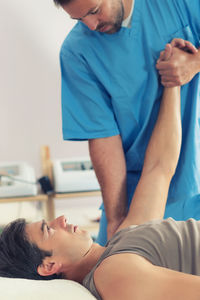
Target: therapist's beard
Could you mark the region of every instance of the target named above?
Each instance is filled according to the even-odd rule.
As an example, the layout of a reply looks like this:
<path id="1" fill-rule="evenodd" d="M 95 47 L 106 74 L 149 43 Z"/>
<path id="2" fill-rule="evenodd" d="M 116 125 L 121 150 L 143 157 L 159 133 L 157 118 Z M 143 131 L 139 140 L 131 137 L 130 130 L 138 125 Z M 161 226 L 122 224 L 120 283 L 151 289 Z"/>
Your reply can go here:
<path id="1" fill-rule="evenodd" d="M 111 34 L 115 33 L 120 30 L 122 22 L 123 22 L 124 16 L 124 7 L 121 1 L 122 0 L 119 0 L 120 7 L 117 12 L 117 14 L 114 21 L 112 22 L 108 22 L 100 23 L 95 30 L 97 31 L 101 31 L 101 30 L 104 26 L 108 26 L 110 27 L 108 31 L 107 31 L 104 33 Z"/>

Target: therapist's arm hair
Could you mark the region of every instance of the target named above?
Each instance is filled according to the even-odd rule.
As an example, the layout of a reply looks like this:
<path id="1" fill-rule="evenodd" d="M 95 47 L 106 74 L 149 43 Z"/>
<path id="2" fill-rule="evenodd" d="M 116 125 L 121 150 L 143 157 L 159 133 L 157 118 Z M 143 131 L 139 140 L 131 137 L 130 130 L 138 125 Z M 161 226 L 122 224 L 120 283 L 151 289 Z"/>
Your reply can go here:
<path id="1" fill-rule="evenodd" d="M 108 226 L 107 232 L 109 240 L 113 234 L 114 234 L 118 227 L 124 219 L 127 213 L 127 205 L 126 182 L 126 166 L 123 148 L 121 139 L 122 138 L 118 135 L 106 138 L 102 138 L 89 140 L 89 149 L 92 162 L 99 182 L 101 187 L 105 210 L 107 218 Z"/>

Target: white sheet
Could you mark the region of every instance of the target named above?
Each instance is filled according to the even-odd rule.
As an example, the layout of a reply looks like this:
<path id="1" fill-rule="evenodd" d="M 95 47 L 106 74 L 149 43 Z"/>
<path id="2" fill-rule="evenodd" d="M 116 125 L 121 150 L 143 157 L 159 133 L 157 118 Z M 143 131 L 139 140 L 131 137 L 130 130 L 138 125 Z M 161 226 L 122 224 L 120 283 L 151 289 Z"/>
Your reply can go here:
<path id="1" fill-rule="evenodd" d="M 81 285 L 73 281 L 61 279 L 57 280 L 45 281 L 30 280 L 22 279 L 18 279 L 4 278 L 0 277 L 0 299 L 5 300 L 95 300 L 96 298 L 85 288 Z"/>

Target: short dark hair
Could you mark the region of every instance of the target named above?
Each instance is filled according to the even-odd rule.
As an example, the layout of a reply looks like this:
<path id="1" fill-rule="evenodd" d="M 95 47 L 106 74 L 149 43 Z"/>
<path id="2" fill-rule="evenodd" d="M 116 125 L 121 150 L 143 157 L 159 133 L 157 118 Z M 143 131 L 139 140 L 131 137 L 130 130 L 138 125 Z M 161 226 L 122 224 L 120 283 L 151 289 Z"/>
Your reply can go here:
<path id="1" fill-rule="evenodd" d="M 21 278 L 43 280 L 48 280 L 53 279 L 60 278 L 60 276 L 55 274 L 50 276 L 43 276 L 39 275 L 37 271 L 37 267 L 42 264 L 43 260 L 46 256 L 51 256 L 53 252 L 42 250 L 28 240 L 25 230 L 26 223 L 25 219 L 17 219 L 6 226 L 0 236 L 0 277 Z"/>
<path id="2" fill-rule="evenodd" d="M 54 0 L 54 3 L 58 6 L 66 5 L 67 4 L 73 0 Z"/>

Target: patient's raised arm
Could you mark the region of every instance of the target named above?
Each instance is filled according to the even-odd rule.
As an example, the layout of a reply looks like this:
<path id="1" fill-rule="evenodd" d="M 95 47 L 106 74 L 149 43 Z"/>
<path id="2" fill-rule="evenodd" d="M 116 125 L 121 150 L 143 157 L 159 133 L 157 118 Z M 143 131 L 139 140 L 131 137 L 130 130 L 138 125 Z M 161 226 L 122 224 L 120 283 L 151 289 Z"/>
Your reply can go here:
<path id="1" fill-rule="evenodd" d="M 134 194 L 128 215 L 118 230 L 134 224 L 141 224 L 150 220 L 163 218 L 170 183 L 176 169 L 180 152 L 182 132 L 180 110 L 180 87 L 174 87 L 172 88 L 164 88 L 163 95 L 161 101 L 158 117 L 149 142 L 146 152 L 142 174 Z M 166 48 L 166 60 L 171 54 L 171 49 L 168 45 Z"/>

